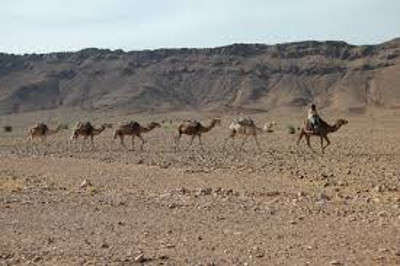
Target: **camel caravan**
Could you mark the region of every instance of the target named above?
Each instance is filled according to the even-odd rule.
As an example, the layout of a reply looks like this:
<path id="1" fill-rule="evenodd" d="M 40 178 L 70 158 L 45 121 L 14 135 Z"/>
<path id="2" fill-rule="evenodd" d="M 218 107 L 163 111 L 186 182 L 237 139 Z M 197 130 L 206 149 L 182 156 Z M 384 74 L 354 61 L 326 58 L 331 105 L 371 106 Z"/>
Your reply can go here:
<path id="1" fill-rule="evenodd" d="M 332 125 L 330 125 L 319 117 L 314 104 L 313 103 L 308 111 L 308 115 L 303 126 L 299 128 L 299 135 L 297 141 L 297 146 L 304 137 L 308 147 L 314 152 L 309 141 L 311 137 L 320 137 L 320 142 L 321 152 L 324 153 L 326 148 L 331 144 L 328 134 L 336 132 L 349 121 L 343 119 L 339 119 Z M 238 150 L 242 150 L 244 145 L 248 142 L 249 138 L 254 140 L 255 144 L 259 151 L 262 151 L 258 138 L 260 134 L 274 132 L 274 128 L 278 124 L 274 122 L 265 123 L 263 127 L 257 126 L 254 120 L 249 117 L 239 117 L 231 122 L 228 127 L 229 132 L 223 143 L 224 150 L 228 142 L 234 143 L 236 138 L 243 138 Z M 128 149 L 124 141 L 125 137 L 131 137 L 131 150 L 135 151 L 135 137 L 141 141 L 140 149 L 142 152 L 146 142 L 142 135 L 148 133 L 157 128 L 162 128 L 161 124 L 156 122 L 152 122 L 144 126 L 136 121 L 130 121 L 117 126 L 112 135 L 112 141 L 119 139 L 120 146 L 127 150 Z M 190 141 L 188 147 L 189 149 L 197 137 L 200 148 L 204 150 L 202 139 L 202 134 L 210 132 L 217 126 L 221 126 L 221 118 L 213 118 L 206 126 L 196 120 L 183 120 L 177 127 L 175 141 L 175 151 L 179 150 L 179 146 L 182 135 L 190 136 Z M 83 140 L 81 148 L 85 145 L 88 138 L 92 147 L 94 147 L 94 138 L 99 135 L 107 129 L 114 126 L 110 123 L 105 123 L 97 127 L 88 122 L 77 122 L 73 128 L 69 141 L 74 144 L 81 136 Z M 66 128 L 58 127 L 52 130 L 44 123 L 38 123 L 28 129 L 28 141 L 32 142 L 36 139 L 40 139 L 42 143 L 45 143 L 48 136 L 53 135 Z M 172 119 L 169 123 L 172 124 Z"/>

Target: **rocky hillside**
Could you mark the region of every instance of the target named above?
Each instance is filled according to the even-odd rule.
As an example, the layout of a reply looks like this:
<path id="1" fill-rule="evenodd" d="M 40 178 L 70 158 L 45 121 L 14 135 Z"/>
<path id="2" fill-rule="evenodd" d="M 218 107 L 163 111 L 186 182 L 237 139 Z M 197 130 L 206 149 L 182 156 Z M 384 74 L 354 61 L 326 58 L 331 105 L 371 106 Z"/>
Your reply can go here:
<path id="1" fill-rule="evenodd" d="M 369 46 L 356 46 L 341 42 L 332 41 L 322 42 L 311 41 L 273 45 L 255 44 L 237 44 L 209 49 L 165 49 L 125 52 L 121 50 L 86 49 L 76 52 L 16 55 L 8 54 L 0 54 L 0 114 L 67 107 L 81 107 L 85 109 L 171 110 L 180 109 L 247 108 L 269 110 L 281 107 L 301 107 L 312 101 L 331 109 L 340 110 L 361 111 L 370 106 L 393 108 L 400 107 L 400 38 L 379 45 Z"/>

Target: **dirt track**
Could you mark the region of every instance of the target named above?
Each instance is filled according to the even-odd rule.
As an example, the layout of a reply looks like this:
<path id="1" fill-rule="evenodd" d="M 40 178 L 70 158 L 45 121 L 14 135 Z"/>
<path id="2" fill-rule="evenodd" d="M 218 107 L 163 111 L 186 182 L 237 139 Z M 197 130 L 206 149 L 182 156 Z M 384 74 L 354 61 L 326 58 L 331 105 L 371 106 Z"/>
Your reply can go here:
<path id="1" fill-rule="evenodd" d="M 224 127 L 215 129 L 204 136 L 205 152 L 197 146 L 176 153 L 168 141 L 172 139 L 173 129 L 166 128 L 148 133 L 145 137 L 149 142 L 144 152 L 125 151 L 110 142 L 111 130 L 98 137 L 95 152 L 87 148 L 80 152 L 78 146 L 67 146 L 65 140 L 70 133 L 65 132 L 52 138 L 50 147 L 37 146 L 36 150 L 21 141 L 14 141 L 23 134 L 17 131 L 11 136 L 4 135 L 1 141 L 0 184 L 0 262 L 6 264 L 25 264 L 29 262 L 40 265 L 102 264 L 129 265 L 137 260 L 150 265 L 273 265 L 400 265 L 400 168 L 399 127 L 395 124 L 396 118 L 374 119 L 353 117 L 350 124 L 331 136 L 332 144 L 325 155 L 311 153 L 303 143 L 299 148 L 294 145 L 296 136 L 287 134 L 284 121 L 274 133 L 261 135 L 260 140 L 264 150 L 258 153 L 253 142 L 244 147 L 246 152 L 239 154 L 230 143 L 225 151 L 222 146 L 228 120 L 224 119 Z M 85 179 L 91 184 L 80 186 Z M 255 116 L 258 121 L 263 121 L 262 116 Z M 315 148 L 319 141 L 313 140 Z"/>

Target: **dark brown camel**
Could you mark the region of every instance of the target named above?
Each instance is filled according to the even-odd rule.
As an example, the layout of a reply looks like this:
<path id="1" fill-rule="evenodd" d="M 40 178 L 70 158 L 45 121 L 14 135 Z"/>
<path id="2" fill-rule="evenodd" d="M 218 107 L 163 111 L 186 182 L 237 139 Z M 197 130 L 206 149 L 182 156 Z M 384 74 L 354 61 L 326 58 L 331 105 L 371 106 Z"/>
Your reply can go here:
<path id="1" fill-rule="evenodd" d="M 191 136 L 191 140 L 189 145 L 188 148 L 192 145 L 194 138 L 197 136 L 199 140 L 199 144 L 203 150 L 203 147 L 201 139 L 201 135 L 208 132 L 216 126 L 221 124 L 221 120 L 218 118 L 214 118 L 208 126 L 204 126 L 200 123 L 201 122 L 188 120 L 181 123 L 178 128 L 178 135 L 176 141 L 176 150 L 178 147 L 180 139 L 183 134 Z"/>
<path id="2" fill-rule="evenodd" d="M 120 140 L 120 144 L 125 148 L 127 148 L 124 142 L 124 136 L 127 135 L 132 137 L 132 150 L 134 150 L 134 138 L 137 137 L 142 141 L 141 150 L 143 150 L 143 146 L 145 143 L 145 141 L 141 135 L 141 134 L 146 133 L 154 129 L 155 128 L 159 128 L 162 126 L 158 123 L 154 122 L 152 122 L 145 127 L 141 126 L 138 122 L 134 121 L 124 124 L 120 125 L 114 132 L 113 137 L 113 139 L 119 138 Z"/>
<path id="3" fill-rule="evenodd" d="M 314 151 L 311 146 L 310 143 L 310 137 L 313 136 L 319 136 L 321 141 L 321 150 L 323 154 L 325 152 L 324 151 L 331 143 L 327 135 L 331 133 L 335 132 L 341 128 L 344 125 L 348 124 L 348 120 L 342 119 L 338 119 L 335 124 L 331 126 L 321 119 L 320 120 L 320 124 L 317 131 L 313 130 L 308 120 L 305 123 L 303 128 L 301 128 L 299 137 L 297 141 L 297 145 L 298 145 L 303 137 L 305 137 L 308 147 L 313 151 Z M 323 142 L 325 138 L 326 142 L 328 143 L 324 146 Z"/>
<path id="4" fill-rule="evenodd" d="M 87 138 L 91 138 L 90 139 L 92 146 L 94 146 L 94 136 L 101 134 L 106 128 L 112 128 L 112 124 L 106 123 L 102 124 L 100 128 L 96 128 L 89 122 L 83 123 L 78 121 L 73 130 L 73 133 L 71 137 L 71 141 L 78 140 L 79 136 L 83 136 L 84 140 L 84 144 L 85 143 Z"/>

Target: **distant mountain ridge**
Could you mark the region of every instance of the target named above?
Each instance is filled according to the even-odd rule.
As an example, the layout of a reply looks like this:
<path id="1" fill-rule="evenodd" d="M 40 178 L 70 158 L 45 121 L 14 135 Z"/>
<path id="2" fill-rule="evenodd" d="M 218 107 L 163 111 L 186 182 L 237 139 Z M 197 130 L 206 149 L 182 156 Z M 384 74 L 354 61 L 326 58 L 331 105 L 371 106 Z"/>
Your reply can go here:
<path id="1" fill-rule="evenodd" d="M 236 108 L 251 108 L 261 110 L 270 110 L 283 107 L 301 107 L 311 102 L 336 110 L 360 110 L 373 106 L 385 108 L 400 108 L 400 38 L 377 45 L 352 45 L 339 41 L 308 41 L 273 45 L 257 44 L 234 44 L 222 47 L 199 49 L 192 48 L 147 50 L 126 52 L 119 50 L 113 50 L 90 48 L 75 52 L 17 55 L 0 53 L 0 114 L 13 113 L 67 107 L 80 107 L 86 109 L 125 109 L 141 111 L 152 110 L 164 110 Z"/>

